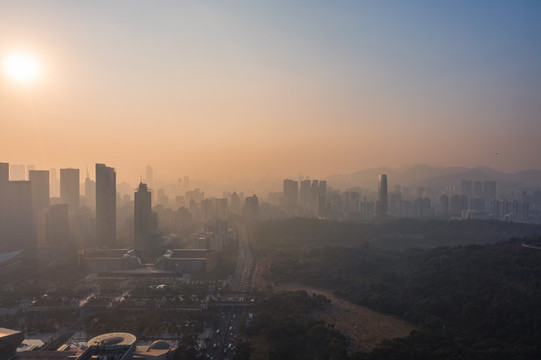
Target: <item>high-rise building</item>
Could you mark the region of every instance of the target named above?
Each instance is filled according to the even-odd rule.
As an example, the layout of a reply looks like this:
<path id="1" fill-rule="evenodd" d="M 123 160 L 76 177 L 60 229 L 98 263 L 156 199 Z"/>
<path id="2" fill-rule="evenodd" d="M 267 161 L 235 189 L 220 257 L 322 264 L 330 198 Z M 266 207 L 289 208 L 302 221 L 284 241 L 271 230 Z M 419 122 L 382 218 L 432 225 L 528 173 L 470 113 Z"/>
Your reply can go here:
<path id="1" fill-rule="evenodd" d="M 478 197 L 482 197 L 483 195 L 483 183 L 480 181 L 473 181 L 472 190 L 472 196 Z"/>
<path id="2" fill-rule="evenodd" d="M 461 195 L 464 195 L 469 198 L 470 197 L 472 196 L 473 192 L 473 184 L 471 180 L 467 180 L 463 179 L 461 181 Z"/>
<path id="3" fill-rule="evenodd" d="M 6 198 L 7 194 L 7 190 L 9 179 L 9 163 L 0 163 L 0 228 L 6 221 L 7 209 L 7 200 Z"/>
<path id="4" fill-rule="evenodd" d="M 32 198 L 31 183 L 28 181 L 9 181 L 7 185 L 7 190 L 5 198 L 8 211 L 6 213 L 6 221 L 7 229 L 4 229 L 0 235 L 4 238 L 1 242 L 10 244 L 12 249 L 19 248 L 30 249 L 35 245 L 36 241 L 35 223 L 34 223 L 32 207 Z"/>
<path id="5" fill-rule="evenodd" d="M 310 205 L 312 213 L 312 215 L 317 216 L 318 211 L 319 193 L 319 182 L 318 180 L 314 180 L 312 181 L 311 190 L 311 196 Z"/>
<path id="6" fill-rule="evenodd" d="M 98 247 L 114 247 L 116 244 L 116 173 L 114 169 L 103 164 L 96 164 L 96 235 Z"/>
<path id="7" fill-rule="evenodd" d="M 378 201 L 376 207 L 376 215 L 379 217 L 386 217 L 388 213 L 387 211 L 388 207 L 387 190 L 388 185 L 387 184 L 387 174 L 380 174 L 378 182 Z"/>
<path id="8" fill-rule="evenodd" d="M 301 202 L 301 205 L 304 207 L 309 205 L 310 204 L 311 196 L 311 181 L 309 180 L 302 180 L 300 184 L 301 188 L 300 190 L 301 194 L 300 198 Z"/>
<path id="9" fill-rule="evenodd" d="M 67 168 L 65 169 L 60 169 L 60 201 L 64 204 L 68 204 L 70 213 L 77 214 L 79 210 L 80 204 L 80 178 L 79 169 Z"/>
<path id="10" fill-rule="evenodd" d="M 496 199 L 496 181 L 484 181 L 483 186 L 483 197 L 488 201 L 492 201 L 492 200 Z"/>
<path id="11" fill-rule="evenodd" d="M 295 210 L 297 205 L 298 197 L 298 182 L 293 180 L 287 179 L 283 179 L 283 188 L 284 204 L 287 209 L 291 211 Z"/>
<path id="12" fill-rule="evenodd" d="M 327 192 L 326 187 L 327 184 L 325 180 L 320 180 L 319 182 L 318 189 L 317 216 L 321 218 L 325 217 L 326 201 L 326 196 Z"/>
<path id="13" fill-rule="evenodd" d="M 134 196 L 134 246 L 136 250 L 146 251 L 151 249 L 153 244 L 149 243 L 152 239 L 151 235 L 155 234 L 157 230 L 157 225 L 155 222 L 155 217 L 152 211 L 152 206 L 151 193 L 146 184 L 141 182 Z"/>
<path id="14" fill-rule="evenodd" d="M 231 212 L 238 214 L 242 213 L 241 212 L 241 201 L 239 196 L 236 191 L 231 194 Z"/>
<path id="15" fill-rule="evenodd" d="M 57 174 L 57 169 L 55 168 L 51 168 L 50 171 L 50 197 L 59 197 L 60 195 L 59 184 L 59 180 Z"/>
<path id="16" fill-rule="evenodd" d="M 91 180 L 87 170 L 87 174 L 86 176 L 84 185 L 85 191 L 85 201 L 86 205 L 93 209 L 95 208 L 96 192 L 96 185 L 95 181 Z"/>
<path id="17" fill-rule="evenodd" d="M 60 246 L 68 245 L 71 241 L 70 232 L 69 209 L 69 204 L 56 204 L 50 206 L 49 210 L 46 213 L 46 243 L 51 245 Z"/>
<path id="18" fill-rule="evenodd" d="M 50 198 L 49 177 L 49 170 L 29 170 L 29 180 L 31 184 L 32 200 L 32 204 L 34 216 L 36 224 L 42 212 L 49 207 Z"/>
<path id="19" fill-rule="evenodd" d="M 254 194 L 253 196 L 245 198 L 245 203 L 244 210 L 245 216 L 249 219 L 256 219 L 258 216 L 259 207 L 258 202 L 258 197 Z"/>

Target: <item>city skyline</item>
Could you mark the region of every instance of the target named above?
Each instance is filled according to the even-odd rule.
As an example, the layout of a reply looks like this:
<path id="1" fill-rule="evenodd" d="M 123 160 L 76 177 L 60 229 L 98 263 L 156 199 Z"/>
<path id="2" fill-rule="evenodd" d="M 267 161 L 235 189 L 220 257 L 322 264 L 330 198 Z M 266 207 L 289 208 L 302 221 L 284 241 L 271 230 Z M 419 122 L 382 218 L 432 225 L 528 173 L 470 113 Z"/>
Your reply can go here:
<path id="1" fill-rule="evenodd" d="M 161 178 L 168 179 L 189 175 L 193 178 L 283 178 L 301 173 L 317 178 L 383 166 L 395 168 L 418 163 L 446 166 L 488 166 L 508 173 L 538 167 L 540 95 L 540 64 L 541 4 L 495 1 L 407 4 L 392 2 L 387 4 L 354 2 L 337 5 L 324 2 L 255 4 L 244 2 L 234 4 L 187 2 L 181 4 L 132 2 L 67 4 L 61 1 L 26 1 L 1 4 L 0 18 L 0 55 L 3 70 L 0 76 L 0 121 L 2 162 L 32 164 L 41 169 L 72 167 L 82 169 L 104 161 L 115 166 L 122 182 L 145 174 L 145 164 L 152 164 Z M 36 61 L 36 81 L 15 82 L 12 63 L 12 54 L 28 54 Z"/>

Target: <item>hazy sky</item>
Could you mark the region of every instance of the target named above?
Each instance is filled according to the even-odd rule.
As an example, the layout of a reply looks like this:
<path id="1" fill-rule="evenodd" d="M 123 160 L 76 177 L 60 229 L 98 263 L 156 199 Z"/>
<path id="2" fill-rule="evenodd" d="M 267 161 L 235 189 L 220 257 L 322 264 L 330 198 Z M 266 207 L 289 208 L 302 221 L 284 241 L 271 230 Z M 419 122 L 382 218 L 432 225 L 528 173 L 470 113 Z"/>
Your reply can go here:
<path id="1" fill-rule="evenodd" d="M 39 167 L 93 167 L 96 161 L 115 167 L 121 180 L 135 181 L 149 163 L 164 177 L 188 175 L 196 177 L 295 176 L 300 173 L 317 177 L 381 166 L 397 167 L 415 163 L 469 166 L 487 165 L 506 172 L 541 167 L 541 1 L 265 1 L 46 1 L 0 1 L 0 59 L 15 53 L 26 53 L 37 61 L 42 76 L 23 85 L 13 80 L 5 70 L 0 73 L 0 161 L 35 164 Z"/>

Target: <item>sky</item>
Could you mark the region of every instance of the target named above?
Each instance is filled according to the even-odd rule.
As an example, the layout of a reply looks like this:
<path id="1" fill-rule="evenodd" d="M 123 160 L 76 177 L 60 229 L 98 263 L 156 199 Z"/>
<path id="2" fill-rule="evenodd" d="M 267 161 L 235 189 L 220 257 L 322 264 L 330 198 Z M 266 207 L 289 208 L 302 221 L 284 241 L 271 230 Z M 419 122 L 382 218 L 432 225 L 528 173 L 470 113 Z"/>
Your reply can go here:
<path id="1" fill-rule="evenodd" d="M 510 172 L 540 167 L 541 130 L 541 1 L 304 1 L 290 0 L 256 1 L 152 1 L 130 0 L 104 1 L 0 0 L 0 58 L 5 62 L 0 77 L 0 162 L 35 164 L 37 168 L 66 167 L 93 168 L 96 161 L 116 168 L 119 179 L 136 182 L 150 163 L 159 176 L 172 179 L 180 176 L 241 178 L 248 177 L 290 177 L 302 174 L 314 178 L 383 166 L 394 168 L 420 163 L 447 166 L 488 166 Z M 39 74 L 33 81 L 19 82 L 6 70 L 5 59 L 14 54 L 25 54 L 36 62 Z"/>

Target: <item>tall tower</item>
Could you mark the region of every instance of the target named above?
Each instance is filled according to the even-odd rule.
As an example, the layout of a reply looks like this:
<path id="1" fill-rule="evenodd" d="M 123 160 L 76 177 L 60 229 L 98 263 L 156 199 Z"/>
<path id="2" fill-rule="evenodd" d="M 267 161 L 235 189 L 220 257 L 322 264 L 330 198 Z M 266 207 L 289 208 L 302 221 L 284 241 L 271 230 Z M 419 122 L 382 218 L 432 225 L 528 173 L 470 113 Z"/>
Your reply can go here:
<path id="1" fill-rule="evenodd" d="M 92 208 L 93 209 L 95 209 L 96 189 L 96 185 L 95 181 L 91 180 L 87 170 L 87 172 L 84 185 L 85 189 L 85 195 L 86 205 Z"/>
<path id="2" fill-rule="evenodd" d="M 41 212 L 49 207 L 50 198 L 49 175 L 49 170 L 29 170 L 29 180 L 31 184 L 32 200 L 33 208 L 35 216 L 39 216 Z"/>
<path id="3" fill-rule="evenodd" d="M 139 185 L 138 189 L 135 193 L 134 210 L 134 248 L 137 250 L 146 250 L 147 246 L 146 242 L 149 237 L 155 230 L 153 224 L 153 215 L 151 207 L 151 194 L 146 184 L 141 182 Z"/>
<path id="4" fill-rule="evenodd" d="M 378 200 L 376 208 L 376 213 L 378 217 L 386 217 L 388 213 L 388 203 L 387 194 L 388 194 L 387 187 L 388 189 L 387 180 L 387 174 L 380 174 L 378 184 Z"/>
<path id="5" fill-rule="evenodd" d="M 61 203 L 69 205 L 69 213 L 75 214 L 79 212 L 80 202 L 80 178 L 79 169 L 66 168 L 68 169 L 60 169 L 60 199 Z"/>
<path id="6" fill-rule="evenodd" d="M 297 206 L 298 200 L 298 182 L 293 180 L 287 179 L 283 179 L 283 190 L 284 204 L 287 209 L 293 212 Z"/>
<path id="7" fill-rule="evenodd" d="M 6 218 L 8 209 L 7 204 L 7 198 L 6 200 L 7 195 L 8 189 L 7 190 L 9 179 L 9 163 L 0 163 L 0 228 L 7 221 Z"/>
<path id="8" fill-rule="evenodd" d="M 96 164 L 96 234 L 98 247 L 106 247 L 110 248 L 116 246 L 116 173 L 114 169 L 103 164 Z"/>

